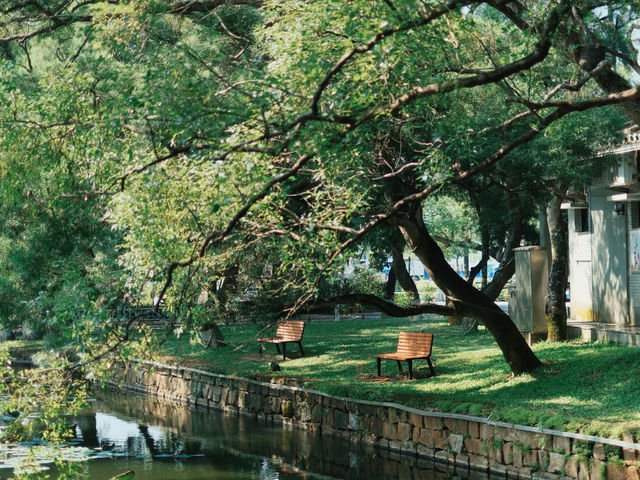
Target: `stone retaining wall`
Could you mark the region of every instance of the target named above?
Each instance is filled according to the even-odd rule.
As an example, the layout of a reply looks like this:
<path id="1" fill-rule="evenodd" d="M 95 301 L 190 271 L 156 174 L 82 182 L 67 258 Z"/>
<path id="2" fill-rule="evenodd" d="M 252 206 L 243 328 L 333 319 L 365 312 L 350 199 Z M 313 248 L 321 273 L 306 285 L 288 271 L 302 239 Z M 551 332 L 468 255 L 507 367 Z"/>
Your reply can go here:
<path id="1" fill-rule="evenodd" d="M 118 387 L 180 404 L 216 409 L 251 416 L 264 423 L 289 425 L 403 454 L 427 458 L 454 468 L 457 474 L 466 477 L 483 472 L 521 479 L 552 480 L 566 477 L 578 480 L 640 480 L 639 443 L 630 435 L 617 440 L 491 421 L 480 417 L 419 410 L 397 404 L 365 401 L 331 396 L 315 390 L 226 376 L 193 369 L 142 361 L 129 364 Z"/>

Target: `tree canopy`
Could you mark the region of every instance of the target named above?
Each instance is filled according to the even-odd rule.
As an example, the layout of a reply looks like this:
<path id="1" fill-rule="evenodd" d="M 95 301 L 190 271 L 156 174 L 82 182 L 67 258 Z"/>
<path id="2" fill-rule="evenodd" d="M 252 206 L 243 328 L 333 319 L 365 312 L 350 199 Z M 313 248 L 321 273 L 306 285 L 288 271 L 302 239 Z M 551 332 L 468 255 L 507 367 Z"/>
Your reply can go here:
<path id="1" fill-rule="evenodd" d="M 616 139 L 627 119 L 638 121 L 640 90 L 632 86 L 637 65 L 632 39 L 639 8 L 636 2 L 524 2 L 504 0 L 460 3 L 425 0 L 355 0 L 350 2 L 114 0 L 9 1 L 0 8 L 0 188 L 3 222 L 0 233 L 0 272 L 1 320 L 8 325 L 22 318 L 48 318 L 49 328 L 66 328 L 75 321 L 70 310 L 98 310 L 124 303 L 162 301 L 196 327 L 254 308 L 289 315 L 316 301 L 366 302 L 396 316 L 420 312 L 459 312 L 479 319 L 492 332 L 514 374 L 534 370 L 539 363 L 509 318 L 492 303 L 513 269 L 512 250 L 531 232 L 538 205 L 551 195 L 549 188 L 559 179 L 582 186 L 593 152 Z M 429 274 L 452 301 L 449 306 L 425 304 L 400 307 L 371 294 L 325 289 L 342 269 L 347 257 L 385 229 L 392 229 L 423 263 Z M 459 277 L 448 265 L 430 223 L 428 204 L 446 196 L 458 198 L 476 213 L 482 253 L 500 259 L 505 273 L 482 293 Z"/>

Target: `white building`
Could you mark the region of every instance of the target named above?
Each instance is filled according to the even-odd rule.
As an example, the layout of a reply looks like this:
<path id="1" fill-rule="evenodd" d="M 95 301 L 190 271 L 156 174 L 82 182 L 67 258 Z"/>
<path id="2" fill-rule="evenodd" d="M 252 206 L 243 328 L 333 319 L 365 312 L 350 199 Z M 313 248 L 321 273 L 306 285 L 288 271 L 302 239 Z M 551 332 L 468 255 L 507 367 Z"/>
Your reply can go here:
<path id="1" fill-rule="evenodd" d="M 595 172 L 590 185 L 584 196 L 571 199 L 563 204 L 563 208 L 568 209 L 570 278 L 570 311 L 572 320 L 591 321 L 624 325 L 640 325 L 640 185 L 639 181 L 640 163 L 640 134 L 631 134 L 623 145 L 602 155 L 595 163 Z"/>

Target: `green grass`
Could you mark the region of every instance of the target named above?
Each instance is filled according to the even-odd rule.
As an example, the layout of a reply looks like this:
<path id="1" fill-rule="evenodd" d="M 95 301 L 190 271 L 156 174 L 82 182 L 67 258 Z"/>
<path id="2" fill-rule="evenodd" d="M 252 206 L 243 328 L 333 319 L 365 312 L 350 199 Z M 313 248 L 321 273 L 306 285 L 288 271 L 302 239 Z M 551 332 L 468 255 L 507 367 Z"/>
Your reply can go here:
<path id="1" fill-rule="evenodd" d="M 382 319 L 378 320 L 346 320 L 339 322 L 312 322 L 307 324 L 303 342 L 305 357 L 298 357 L 297 345 L 288 345 L 293 358 L 282 362 L 273 345 L 265 345 L 266 354 L 259 355 L 255 338 L 262 327 L 252 324 L 221 327 L 230 346 L 224 348 L 206 350 L 186 338 L 169 340 L 162 346 L 161 359 L 193 366 L 224 374 L 263 379 L 272 377 L 293 380 L 300 384 L 332 394 L 359 399 L 395 402 L 419 408 L 488 416 L 492 419 L 613 437 L 640 428 L 640 349 L 605 343 L 584 344 L 574 343 L 539 343 L 533 348 L 544 365 L 534 373 L 511 378 L 509 369 L 492 337 L 481 328 L 478 334 L 462 335 L 460 327 L 450 326 L 443 320 Z M 371 382 L 376 370 L 375 353 L 394 351 L 399 330 L 422 331 L 434 332 L 433 358 L 437 375 L 431 378 L 425 361 L 415 361 L 418 379 L 411 381 L 399 375 L 394 361 L 383 361 L 383 376 L 392 377 L 388 382 Z M 267 366 L 269 361 L 277 361 L 283 369 L 272 373 Z"/>

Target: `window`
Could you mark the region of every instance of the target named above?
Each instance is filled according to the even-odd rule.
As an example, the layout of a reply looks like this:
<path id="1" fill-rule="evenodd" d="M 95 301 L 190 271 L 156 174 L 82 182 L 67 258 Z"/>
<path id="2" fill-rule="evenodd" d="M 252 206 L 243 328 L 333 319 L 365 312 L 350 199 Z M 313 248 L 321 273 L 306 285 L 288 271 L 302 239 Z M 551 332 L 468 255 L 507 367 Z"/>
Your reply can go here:
<path id="1" fill-rule="evenodd" d="M 575 231 L 578 233 L 589 232 L 589 212 L 588 208 L 578 208 L 574 210 L 575 224 Z"/>
<path id="2" fill-rule="evenodd" d="M 634 201 L 635 202 L 630 202 L 629 206 L 631 214 L 631 229 L 636 229 L 640 228 L 640 202 Z"/>

